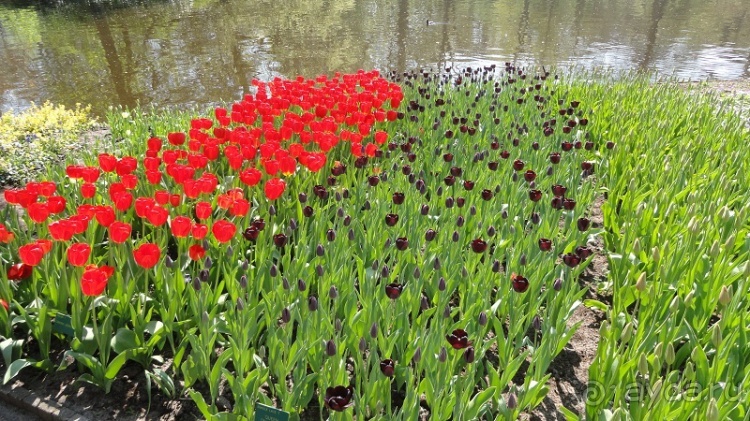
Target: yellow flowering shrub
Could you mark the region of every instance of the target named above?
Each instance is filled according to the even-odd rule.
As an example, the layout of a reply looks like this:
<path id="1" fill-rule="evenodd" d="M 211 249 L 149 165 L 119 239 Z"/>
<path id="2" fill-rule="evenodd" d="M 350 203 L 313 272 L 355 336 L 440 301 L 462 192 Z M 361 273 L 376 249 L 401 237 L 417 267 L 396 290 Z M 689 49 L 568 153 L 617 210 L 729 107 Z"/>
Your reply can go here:
<path id="1" fill-rule="evenodd" d="M 82 146 L 81 134 L 95 125 L 97 121 L 90 116 L 90 106 L 84 107 L 77 105 L 75 109 L 69 109 L 62 105 L 55 105 L 48 102 L 40 106 L 33 104 L 31 108 L 19 114 L 7 113 L 0 116 L 0 185 L 20 183 L 36 177 L 43 171 L 46 165 L 57 163 L 66 156 L 79 150 Z"/>

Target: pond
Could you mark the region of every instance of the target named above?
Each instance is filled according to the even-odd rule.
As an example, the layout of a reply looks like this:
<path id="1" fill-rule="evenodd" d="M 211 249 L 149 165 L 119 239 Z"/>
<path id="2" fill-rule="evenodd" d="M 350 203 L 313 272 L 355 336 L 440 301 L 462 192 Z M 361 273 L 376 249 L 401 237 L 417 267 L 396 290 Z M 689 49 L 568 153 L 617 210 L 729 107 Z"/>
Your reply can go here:
<path id="1" fill-rule="evenodd" d="M 49 100 L 71 106 L 77 103 L 92 104 L 95 113 L 102 115 L 109 105 L 198 106 L 237 99 L 249 90 L 251 78 L 296 77 L 363 69 L 400 70 L 423 67 L 473 66 L 510 61 L 527 65 L 657 71 L 684 79 L 734 79 L 750 77 L 750 2 L 746 0 L 379 0 L 269 0 L 263 1 L 229 0 L 80 1 L 30 5 L 24 1 L 0 0 L 0 111 L 21 110 L 33 103 Z"/>

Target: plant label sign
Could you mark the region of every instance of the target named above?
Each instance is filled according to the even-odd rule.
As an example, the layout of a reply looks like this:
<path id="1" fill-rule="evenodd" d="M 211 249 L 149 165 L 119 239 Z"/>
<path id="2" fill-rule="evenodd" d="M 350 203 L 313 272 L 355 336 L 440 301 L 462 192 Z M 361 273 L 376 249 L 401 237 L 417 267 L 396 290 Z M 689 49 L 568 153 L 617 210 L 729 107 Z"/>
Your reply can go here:
<path id="1" fill-rule="evenodd" d="M 255 415 L 254 421 L 289 421 L 289 413 L 283 411 L 270 406 L 267 406 L 256 402 Z"/>

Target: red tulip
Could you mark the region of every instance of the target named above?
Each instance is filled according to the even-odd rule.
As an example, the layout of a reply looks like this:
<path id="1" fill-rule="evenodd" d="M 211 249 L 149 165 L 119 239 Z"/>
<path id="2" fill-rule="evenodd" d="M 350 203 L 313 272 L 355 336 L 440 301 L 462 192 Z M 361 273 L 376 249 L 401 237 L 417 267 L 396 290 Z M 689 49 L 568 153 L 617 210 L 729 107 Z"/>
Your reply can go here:
<path id="1" fill-rule="evenodd" d="M 202 220 L 207 219 L 211 216 L 213 210 L 210 203 L 206 202 L 198 202 L 195 207 L 195 211 L 197 218 Z"/>
<path id="2" fill-rule="evenodd" d="M 160 226 L 166 223 L 169 216 L 169 212 L 163 207 L 158 205 L 154 205 L 148 213 L 147 218 L 150 223 L 155 226 Z"/>
<path id="3" fill-rule="evenodd" d="M 191 219 L 184 216 L 179 216 L 172 219 L 170 227 L 173 235 L 178 238 L 184 238 L 189 236 L 192 229 L 193 222 Z"/>
<path id="4" fill-rule="evenodd" d="M 7 243 L 11 242 L 14 238 L 14 236 L 13 232 L 9 231 L 3 224 L 0 224 L 0 243 Z"/>
<path id="5" fill-rule="evenodd" d="M 229 221 L 225 220 L 220 220 L 215 222 L 212 228 L 212 232 L 215 238 L 221 243 L 225 243 L 231 240 L 236 232 L 236 228 L 235 224 Z"/>
<path id="6" fill-rule="evenodd" d="M 174 132 L 172 133 L 168 133 L 167 138 L 171 145 L 178 146 L 183 145 L 186 139 L 185 133 L 178 132 Z"/>
<path id="7" fill-rule="evenodd" d="M 109 266 L 104 266 L 98 267 L 92 264 L 93 265 L 87 265 L 81 279 L 81 289 L 85 296 L 97 296 L 101 294 L 106 287 L 109 278 L 114 272 L 114 268 Z"/>
<path id="8" fill-rule="evenodd" d="M 97 221 L 101 226 L 108 227 L 115 221 L 115 214 L 114 209 L 110 206 L 98 206 L 96 210 L 95 217 Z"/>
<path id="9" fill-rule="evenodd" d="M 130 224 L 124 222 L 118 221 L 113 221 L 108 228 L 109 236 L 111 241 L 118 244 L 123 243 L 129 239 L 131 234 L 132 228 Z"/>
<path id="10" fill-rule="evenodd" d="M 152 243 L 144 243 L 132 252 L 135 260 L 137 264 L 145 269 L 149 269 L 155 266 L 158 262 L 160 258 L 161 252 L 160 248 L 156 244 Z"/>
<path id="11" fill-rule="evenodd" d="M 202 240 L 206 236 L 208 232 L 208 228 L 207 225 L 203 224 L 195 224 L 192 228 L 192 235 L 194 239 L 198 240 Z"/>
<path id="12" fill-rule="evenodd" d="M 189 257 L 194 261 L 199 261 L 203 259 L 205 257 L 206 251 L 202 246 L 198 244 L 193 244 L 195 245 L 190 246 L 188 252 Z"/>
<path id="13" fill-rule="evenodd" d="M 112 172 L 115 170 L 117 162 L 117 158 L 109 154 L 103 153 L 98 155 L 98 159 L 99 165 L 102 171 L 107 172 Z"/>
<path id="14" fill-rule="evenodd" d="M 76 266 L 80 267 L 86 265 L 90 255 L 91 251 L 91 247 L 86 243 L 75 243 L 70 245 L 67 251 L 67 260 L 72 266 Z"/>
<path id="15" fill-rule="evenodd" d="M 250 202 L 245 199 L 240 198 L 235 200 L 229 210 L 230 215 L 237 217 L 242 217 L 246 216 L 249 211 L 251 206 Z"/>
<path id="16" fill-rule="evenodd" d="M 24 263 L 18 263 L 11 266 L 7 270 L 7 276 L 8 280 L 15 281 L 19 281 L 28 278 L 32 273 L 33 267 Z"/>
<path id="17" fill-rule="evenodd" d="M 283 193 L 286 187 L 286 184 L 284 180 L 277 178 L 272 178 L 265 183 L 264 192 L 268 200 L 274 200 L 279 198 Z"/>
<path id="18" fill-rule="evenodd" d="M 23 263 L 32 267 L 38 265 L 46 253 L 42 245 L 36 243 L 32 243 L 21 246 L 18 251 L 21 259 Z"/>
<path id="19" fill-rule="evenodd" d="M 29 205 L 27 209 L 29 216 L 34 222 L 38 223 L 42 223 L 47 220 L 50 214 L 49 210 L 46 203 L 37 202 Z"/>
<path id="20" fill-rule="evenodd" d="M 251 168 L 240 172 L 239 177 L 241 182 L 249 186 L 253 186 L 257 185 L 260 181 L 262 177 L 262 173 L 258 170 L 254 168 Z"/>

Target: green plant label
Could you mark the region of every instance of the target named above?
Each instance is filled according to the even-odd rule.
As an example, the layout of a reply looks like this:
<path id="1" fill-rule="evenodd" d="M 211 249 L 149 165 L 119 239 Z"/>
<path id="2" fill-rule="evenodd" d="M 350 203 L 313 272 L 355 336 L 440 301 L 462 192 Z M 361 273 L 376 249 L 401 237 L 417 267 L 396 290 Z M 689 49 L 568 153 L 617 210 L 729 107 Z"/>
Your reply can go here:
<path id="1" fill-rule="evenodd" d="M 52 326 L 53 331 L 70 337 L 74 336 L 74 331 L 72 327 L 71 320 L 71 316 L 64 314 L 57 314 L 54 319 Z"/>
<path id="2" fill-rule="evenodd" d="M 275 408 L 258 403 L 256 403 L 255 414 L 254 421 L 289 421 L 289 413 L 283 411 Z"/>

